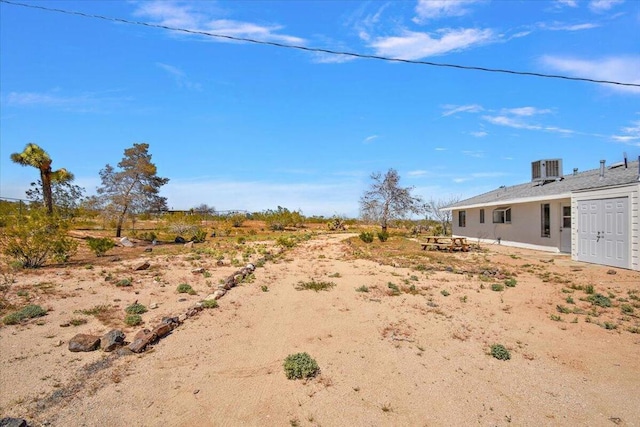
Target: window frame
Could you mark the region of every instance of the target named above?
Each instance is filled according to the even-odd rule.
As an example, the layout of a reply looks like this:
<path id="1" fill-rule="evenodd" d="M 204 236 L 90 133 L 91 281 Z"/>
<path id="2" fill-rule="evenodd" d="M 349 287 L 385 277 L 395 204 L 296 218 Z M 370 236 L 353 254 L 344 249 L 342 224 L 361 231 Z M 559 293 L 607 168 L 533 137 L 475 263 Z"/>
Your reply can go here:
<path id="1" fill-rule="evenodd" d="M 484 224 L 485 222 L 485 209 L 480 209 L 479 212 L 479 220 L 480 224 Z"/>
<path id="2" fill-rule="evenodd" d="M 502 207 L 494 209 L 492 213 L 492 219 L 494 224 L 511 224 L 512 220 L 512 216 L 511 207 Z"/>
<path id="3" fill-rule="evenodd" d="M 550 203 L 543 203 L 539 206 L 541 206 L 540 216 L 541 220 L 541 237 L 546 238 L 551 238 L 551 214 Z"/>
<path id="4" fill-rule="evenodd" d="M 458 212 L 458 226 L 461 228 L 465 228 L 466 226 L 466 210 L 461 210 L 459 211 Z"/>

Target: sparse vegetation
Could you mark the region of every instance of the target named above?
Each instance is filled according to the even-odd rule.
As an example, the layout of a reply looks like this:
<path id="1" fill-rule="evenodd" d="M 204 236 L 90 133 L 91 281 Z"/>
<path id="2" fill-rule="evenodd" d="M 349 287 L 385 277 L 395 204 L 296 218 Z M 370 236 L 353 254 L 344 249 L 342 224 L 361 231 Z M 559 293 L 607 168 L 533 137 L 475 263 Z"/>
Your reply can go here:
<path id="1" fill-rule="evenodd" d="M 506 347 L 501 344 L 493 344 L 491 347 L 491 355 L 495 358 L 499 360 L 509 360 L 511 357 L 510 353 Z"/>
<path id="2" fill-rule="evenodd" d="M 219 305 L 216 299 L 208 299 L 201 302 L 201 306 L 206 309 L 208 309 L 217 308 Z"/>
<path id="3" fill-rule="evenodd" d="M 96 256 L 100 257 L 104 255 L 108 251 L 115 247 L 115 244 L 112 239 L 104 237 L 103 238 L 99 238 L 87 237 L 87 243 L 90 249 L 94 252 Z"/>
<path id="4" fill-rule="evenodd" d="M 125 308 L 125 312 L 128 314 L 142 314 L 148 312 L 147 308 L 143 305 L 136 302 L 136 303 L 132 304 Z"/>
<path id="5" fill-rule="evenodd" d="M 38 305 L 28 305 L 20 310 L 15 312 L 8 315 L 3 318 L 3 323 L 7 325 L 12 325 L 20 323 L 24 320 L 38 317 L 46 315 L 46 310 Z"/>
<path id="6" fill-rule="evenodd" d="M 302 379 L 314 377 L 319 373 L 319 367 L 316 361 L 307 353 L 303 352 L 304 353 L 298 353 L 287 356 L 284 362 L 284 369 L 287 379 Z"/>
<path id="7" fill-rule="evenodd" d="M 504 290 L 504 285 L 502 284 L 497 283 L 493 283 L 491 286 L 492 291 L 500 292 Z"/>
<path id="8" fill-rule="evenodd" d="M 323 290 L 328 290 L 337 285 L 333 282 L 321 281 L 316 281 L 314 278 L 310 281 L 305 282 L 301 281 L 295 286 L 296 290 L 312 290 L 317 292 Z"/>
<path id="9" fill-rule="evenodd" d="M 138 314 L 127 314 L 124 319 L 124 323 L 129 326 L 137 326 L 141 324 L 142 322 L 142 317 Z"/>
<path id="10" fill-rule="evenodd" d="M 598 293 L 591 295 L 586 299 L 590 302 L 595 306 L 603 307 L 604 308 L 611 307 L 611 302 L 610 298 Z"/>
<path id="11" fill-rule="evenodd" d="M 372 232 L 366 231 L 362 231 L 359 235 L 359 237 L 362 241 L 366 243 L 370 243 L 373 242 L 374 238 L 374 236 Z"/>
<path id="12" fill-rule="evenodd" d="M 178 293 L 186 293 L 190 295 L 194 295 L 197 293 L 196 292 L 192 287 L 192 286 L 186 283 L 183 283 L 178 285 L 177 289 L 176 289 Z"/>
<path id="13" fill-rule="evenodd" d="M 369 288 L 367 286 L 363 285 L 355 289 L 357 290 L 355 291 L 360 292 L 367 293 L 369 292 Z"/>

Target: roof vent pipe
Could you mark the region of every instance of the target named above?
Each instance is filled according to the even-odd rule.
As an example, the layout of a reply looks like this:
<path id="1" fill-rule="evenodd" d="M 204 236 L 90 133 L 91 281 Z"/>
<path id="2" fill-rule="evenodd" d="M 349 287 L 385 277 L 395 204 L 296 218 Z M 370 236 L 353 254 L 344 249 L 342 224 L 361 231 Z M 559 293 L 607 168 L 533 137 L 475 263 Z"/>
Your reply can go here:
<path id="1" fill-rule="evenodd" d="M 573 168 L 573 174 L 574 176 L 578 174 L 578 168 Z"/>
<path id="2" fill-rule="evenodd" d="M 599 175 L 602 180 L 604 178 L 605 170 L 605 160 L 600 160 L 600 173 Z"/>

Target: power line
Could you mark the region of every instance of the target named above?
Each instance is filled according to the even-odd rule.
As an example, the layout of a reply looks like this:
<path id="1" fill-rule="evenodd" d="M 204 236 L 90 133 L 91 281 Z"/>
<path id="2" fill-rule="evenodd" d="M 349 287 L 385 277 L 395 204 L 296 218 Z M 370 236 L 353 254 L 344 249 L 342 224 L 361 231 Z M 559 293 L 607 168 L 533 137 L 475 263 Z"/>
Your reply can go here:
<path id="1" fill-rule="evenodd" d="M 106 16 L 28 4 L 6 0 L 0 0 L 1 3 L 53 12 L 127 24 L 136 25 L 210 37 L 277 47 L 282 48 L 293 49 L 316 53 L 345 56 L 363 59 L 369 59 L 429 66 L 451 68 L 466 70 L 536 77 L 568 80 L 602 84 L 606 84 L 640 88 L 640 84 L 607 80 L 603 80 L 562 75 L 541 73 L 494 68 L 413 60 L 350 52 L 288 44 L 220 34 L 197 30 L 191 30 L 182 28 Z"/>

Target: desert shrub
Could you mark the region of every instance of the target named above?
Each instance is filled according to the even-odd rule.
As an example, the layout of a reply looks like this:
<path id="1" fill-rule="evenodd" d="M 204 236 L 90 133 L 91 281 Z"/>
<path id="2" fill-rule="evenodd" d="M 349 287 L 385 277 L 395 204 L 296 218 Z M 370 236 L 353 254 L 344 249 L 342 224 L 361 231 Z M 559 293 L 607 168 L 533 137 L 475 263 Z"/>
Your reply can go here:
<path id="1" fill-rule="evenodd" d="M 205 242 L 207 236 L 207 232 L 203 229 L 197 228 L 194 233 L 191 239 L 194 243 L 201 243 Z"/>
<path id="2" fill-rule="evenodd" d="M 233 227 L 237 228 L 242 227 L 243 223 L 247 219 L 246 215 L 245 215 L 239 213 L 232 215 L 229 219 Z"/>
<path id="3" fill-rule="evenodd" d="M 494 291 L 499 292 L 504 290 L 504 285 L 497 283 L 495 283 L 491 285 L 491 289 Z"/>
<path id="4" fill-rule="evenodd" d="M 139 238 L 146 241 L 151 242 L 152 242 L 155 240 L 157 240 L 157 236 L 155 232 L 151 231 L 150 232 L 146 231 L 139 234 Z"/>
<path id="5" fill-rule="evenodd" d="M 46 310 L 38 305 L 28 305 L 18 311 L 8 315 L 3 318 L 3 323 L 7 325 L 12 325 L 17 324 L 26 319 L 28 319 L 43 316 L 46 314 Z"/>
<path id="6" fill-rule="evenodd" d="M 317 292 L 321 290 L 328 290 L 336 285 L 332 282 L 318 281 L 313 280 L 307 282 L 299 281 L 295 288 L 298 290 L 313 290 Z"/>
<path id="7" fill-rule="evenodd" d="M 67 235 L 69 224 L 68 220 L 47 214 L 44 210 L 32 209 L 27 215 L 23 215 L 14 223 L 6 227 L 0 235 L 0 245 L 4 254 L 16 261 L 23 268 L 37 268 L 43 266 L 48 260 L 66 261 L 76 253 L 77 243 Z"/>
<path id="8" fill-rule="evenodd" d="M 387 241 L 389 237 L 389 233 L 385 231 L 382 231 L 377 233 L 377 236 L 380 242 L 386 242 Z"/>
<path id="9" fill-rule="evenodd" d="M 515 287 L 517 283 L 517 280 L 513 278 L 509 278 L 504 281 L 505 286 L 510 287 Z"/>
<path id="10" fill-rule="evenodd" d="M 590 294 L 594 294 L 595 290 L 593 285 L 591 284 L 590 284 L 586 286 L 584 290 L 585 290 L 585 293 Z"/>
<path id="11" fill-rule="evenodd" d="M 441 294 L 446 297 L 450 295 L 449 291 L 445 290 L 443 290 L 442 289 Z"/>
<path id="12" fill-rule="evenodd" d="M 495 358 L 499 360 L 508 360 L 511 358 L 510 353 L 502 344 L 495 344 L 491 346 L 491 355 Z"/>
<path id="13" fill-rule="evenodd" d="M 268 292 L 269 288 L 268 290 L 268 286 L 264 285 L 262 285 L 261 288 L 262 292 Z"/>
<path id="14" fill-rule="evenodd" d="M 571 311 L 570 309 L 562 305 L 558 304 L 556 307 L 557 311 L 561 313 L 566 314 L 570 313 Z"/>
<path id="15" fill-rule="evenodd" d="M 319 367 L 316 361 L 308 354 L 306 352 L 289 355 L 284 362 L 284 367 L 285 373 L 288 379 L 300 379 L 315 377 L 319 371 Z"/>
<path id="16" fill-rule="evenodd" d="M 124 319 L 124 323 L 129 326 L 136 326 L 141 324 L 142 322 L 142 317 L 138 314 L 127 314 Z"/>
<path id="17" fill-rule="evenodd" d="M 622 314 L 633 314 L 634 312 L 634 308 L 632 305 L 628 304 L 623 304 L 620 306 Z"/>
<path id="18" fill-rule="evenodd" d="M 400 295 L 401 292 L 398 286 L 395 284 L 391 282 L 388 282 L 388 287 L 391 291 L 393 296 L 395 296 Z"/>
<path id="19" fill-rule="evenodd" d="M 125 312 L 128 314 L 142 314 L 148 312 L 147 308 L 143 305 L 136 302 L 136 303 L 132 304 L 125 308 Z"/>
<path id="20" fill-rule="evenodd" d="M 279 236 L 276 241 L 276 244 L 285 248 L 291 248 L 295 246 L 297 242 L 296 243 L 296 239 L 291 236 Z"/>
<path id="21" fill-rule="evenodd" d="M 192 287 L 192 286 L 186 283 L 181 283 L 183 284 L 178 285 L 177 290 L 178 293 L 187 293 L 190 295 L 194 295 L 197 293 L 196 292 Z"/>
<path id="22" fill-rule="evenodd" d="M 87 243 L 90 249 L 99 257 L 103 256 L 105 253 L 115 247 L 115 244 L 112 239 L 104 237 L 105 238 L 97 238 L 87 237 Z"/>
<path id="23" fill-rule="evenodd" d="M 364 231 L 360 233 L 359 237 L 362 241 L 366 243 L 370 243 L 373 242 L 374 238 L 374 236 L 372 232 Z"/>
<path id="24" fill-rule="evenodd" d="M 361 292 L 365 293 L 369 292 L 369 288 L 367 286 L 363 285 L 357 288 L 356 289 L 357 292 Z"/>
<path id="25" fill-rule="evenodd" d="M 130 278 L 125 278 L 127 279 L 122 279 L 117 282 L 116 281 L 116 286 L 119 287 L 127 287 L 132 286 L 132 279 Z"/>
<path id="26" fill-rule="evenodd" d="M 208 299 L 201 302 L 201 306 L 206 309 L 218 308 L 218 304 L 217 300 L 213 299 Z"/>
<path id="27" fill-rule="evenodd" d="M 597 293 L 592 295 L 591 295 L 586 299 L 594 305 L 597 306 L 606 308 L 607 307 L 611 307 L 611 300 L 607 297 L 601 294 Z"/>

